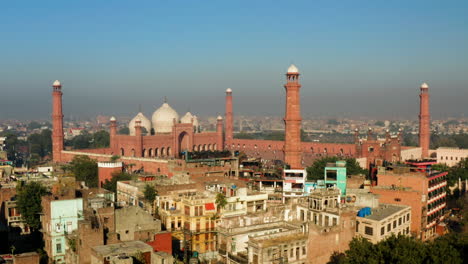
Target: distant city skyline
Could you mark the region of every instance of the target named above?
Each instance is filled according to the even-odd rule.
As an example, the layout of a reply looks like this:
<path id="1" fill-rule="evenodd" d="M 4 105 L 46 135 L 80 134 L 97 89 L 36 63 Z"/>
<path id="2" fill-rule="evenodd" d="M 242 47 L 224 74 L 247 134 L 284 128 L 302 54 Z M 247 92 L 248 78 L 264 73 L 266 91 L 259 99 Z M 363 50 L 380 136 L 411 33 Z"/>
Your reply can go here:
<path id="1" fill-rule="evenodd" d="M 214 1 L 181 3 L 152 1 L 131 2 L 127 1 L 104 2 L 84 1 L 77 3 L 58 1 L 18 1 L 1 4 L 0 15 L 6 22 L 0 28 L 3 37 L 0 46 L 3 52 L 0 62 L 0 88 L 3 100 L 0 106 L 0 119 L 50 119 L 52 82 L 58 78 L 63 84 L 64 115 L 78 117 L 99 115 L 133 116 L 137 113 L 140 103 L 145 114 L 149 115 L 162 104 L 165 96 L 177 112 L 182 116 L 188 109 L 201 116 L 224 114 L 224 90 L 229 87 L 233 89 L 234 115 L 284 116 L 284 87 L 286 68 L 293 62 L 301 72 L 302 116 L 324 116 L 373 117 L 377 119 L 418 119 L 419 87 L 423 81 L 429 84 L 432 118 L 459 117 L 468 116 L 468 22 L 466 1 L 435 2 L 429 1 L 405 1 L 377 2 L 373 1 L 332 3 L 328 1 L 315 2 L 301 1 L 274 3 L 270 1 Z"/>

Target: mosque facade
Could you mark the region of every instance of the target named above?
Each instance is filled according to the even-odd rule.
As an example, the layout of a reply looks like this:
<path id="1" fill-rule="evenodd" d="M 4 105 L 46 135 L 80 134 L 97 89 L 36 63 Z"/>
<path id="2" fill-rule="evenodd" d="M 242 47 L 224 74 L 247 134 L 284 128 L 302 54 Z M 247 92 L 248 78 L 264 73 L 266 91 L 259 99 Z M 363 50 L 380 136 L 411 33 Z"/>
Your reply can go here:
<path id="1" fill-rule="evenodd" d="M 169 159 L 176 159 L 181 157 L 181 153 L 188 151 L 226 150 L 244 152 L 249 156 L 261 158 L 267 160 L 282 160 L 292 168 L 303 168 L 309 165 L 316 159 L 326 156 L 335 156 L 361 158 L 366 158 L 367 166 L 385 161 L 395 162 L 401 161 L 402 157 L 401 133 L 393 134 L 387 133 L 385 138 L 378 138 L 369 130 L 366 137 L 360 137 L 356 130 L 354 144 L 321 143 L 315 142 L 302 142 L 300 137 L 301 123 L 299 69 L 292 64 L 287 71 L 285 88 L 286 92 L 285 109 L 285 141 L 238 139 L 234 138 L 233 123 L 233 91 L 229 87 L 226 91 L 225 106 L 225 120 L 221 116 L 217 116 L 216 131 L 212 132 L 199 131 L 198 117 L 188 111 L 181 119 L 175 110 L 166 102 L 152 114 L 151 120 L 140 112 L 129 122 L 130 135 L 122 135 L 117 133 L 117 120 L 113 116 L 110 120 L 110 148 L 64 151 L 63 142 L 62 84 L 58 81 L 54 81 L 52 94 L 53 100 L 52 112 L 53 128 L 53 161 L 58 162 L 68 162 L 76 155 L 90 155 L 99 160 L 108 159 L 109 155 L 120 155 L 122 160 L 128 159 L 146 165 L 145 168 L 157 168 L 160 172 L 160 165 L 154 166 L 154 162 L 164 164 Z M 429 115 L 428 88 L 427 84 L 423 84 L 421 90 L 421 106 L 420 121 L 423 125 L 420 130 L 421 140 L 423 147 L 427 142 Z"/>

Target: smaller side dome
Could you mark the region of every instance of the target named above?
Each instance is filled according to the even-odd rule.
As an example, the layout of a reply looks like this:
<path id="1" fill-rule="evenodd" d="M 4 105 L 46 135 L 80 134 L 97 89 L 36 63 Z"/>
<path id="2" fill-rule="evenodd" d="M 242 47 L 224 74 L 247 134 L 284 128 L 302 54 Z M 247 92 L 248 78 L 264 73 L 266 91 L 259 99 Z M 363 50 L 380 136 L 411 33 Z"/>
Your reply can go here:
<path id="1" fill-rule="evenodd" d="M 141 112 L 139 112 L 129 123 L 129 134 L 133 136 L 135 135 L 135 126 L 138 121 L 140 122 L 140 126 L 145 128 L 147 133 L 150 133 L 151 131 L 151 121 Z"/>
<path id="2" fill-rule="evenodd" d="M 61 84 L 59 80 L 55 80 L 53 83 L 53 86 L 61 86 Z"/>
<path id="3" fill-rule="evenodd" d="M 299 71 L 297 67 L 293 64 L 291 64 L 288 69 L 287 72 L 290 73 L 299 73 Z"/>
<path id="4" fill-rule="evenodd" d="M 189 112 L 188 112 L 180 119 L 181 123 L 192 123 L 192 120 L 194 116 Z"/>
<path id="5" fill-rule="evenodd" d="M 222 116 L 220 115 L 218 115 L 217 120 L 223 120 Z"/>
<path id="6" fill-rule="evenodd" d="M 428 84 L 425 82 L 421 84 L 420 88 L 424 88 L 425 89 L 429 88 Z"/>

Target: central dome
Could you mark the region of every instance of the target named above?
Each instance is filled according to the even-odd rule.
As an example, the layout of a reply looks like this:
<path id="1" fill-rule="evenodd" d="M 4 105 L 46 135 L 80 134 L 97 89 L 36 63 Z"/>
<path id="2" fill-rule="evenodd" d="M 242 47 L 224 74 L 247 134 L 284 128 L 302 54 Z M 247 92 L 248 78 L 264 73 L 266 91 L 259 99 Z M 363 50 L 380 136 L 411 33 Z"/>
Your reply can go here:
<path id="1" fill-rule="evenodd" d="M 176 123 L 180 122 L 179 121 L 179 116 L 177 112 L 167 103 L 165 102 L 162 106 L 155 111 L 152 116 L 152 122 L 155 133 L 168 133 L 172 132 L 172 130 L 174 123 L 174 118 Z"/>

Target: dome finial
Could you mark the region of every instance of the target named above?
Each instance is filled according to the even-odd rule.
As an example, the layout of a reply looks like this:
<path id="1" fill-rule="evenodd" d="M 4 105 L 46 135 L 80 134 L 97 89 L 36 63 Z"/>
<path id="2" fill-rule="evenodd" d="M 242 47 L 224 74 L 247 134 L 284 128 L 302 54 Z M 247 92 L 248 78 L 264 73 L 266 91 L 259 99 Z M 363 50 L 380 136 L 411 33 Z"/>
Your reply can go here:
<path id="1" fill-rule="evenodd" d="M 287 72 L 288 73 L 299 73 L 299 71 L 297 67 L 293 64 L 291 64 L 288 69 Z"/>

